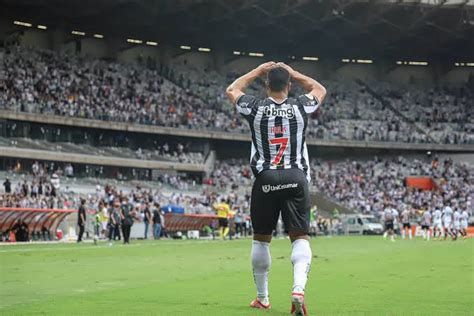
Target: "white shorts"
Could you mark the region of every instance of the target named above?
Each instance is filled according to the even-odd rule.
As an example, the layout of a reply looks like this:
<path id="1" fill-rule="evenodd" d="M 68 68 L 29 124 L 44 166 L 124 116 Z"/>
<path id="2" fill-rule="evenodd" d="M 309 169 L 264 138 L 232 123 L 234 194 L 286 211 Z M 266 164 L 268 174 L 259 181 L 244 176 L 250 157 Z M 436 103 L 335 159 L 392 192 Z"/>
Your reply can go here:
<path id="1" fill-rule="evenodd" d="M 452 222 L 445 222 L 444 224 L 444 228 L 449 229 L 451 229 L 452 225 Z"/>
<path id="2" fill-rule="evenodd" d="M 107 230 L 107 226 L 108 222 L 101 222 L 102 230 Z"/>
<path id="3" fill-rule="evenodd" d="M 460 226 L 461 224 L 461 229 L 467 229 L 468 225 L 468 222 L 466 221 L 461 221 Z"/>
<path id="4" fill-rule="evenodd" d="M 442 227 L 442 222 L 440 221 L 435 221 L 433 224 L 433 228 L 435 228 L 442 229 L 443 225 Z"/>
<path id="5" fill-rule="evenodd" d="M 461 224 L 459 222 L 455 222 L 453 226 L 455 228 L 453 229 L 459 230 L 461 228 Z"/>

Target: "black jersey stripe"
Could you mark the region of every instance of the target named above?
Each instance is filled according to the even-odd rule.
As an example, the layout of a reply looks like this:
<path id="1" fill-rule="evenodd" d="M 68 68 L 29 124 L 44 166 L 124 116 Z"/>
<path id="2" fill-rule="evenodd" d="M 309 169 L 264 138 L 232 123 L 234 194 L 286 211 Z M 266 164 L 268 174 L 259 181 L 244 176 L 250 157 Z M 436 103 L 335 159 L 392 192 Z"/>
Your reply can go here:
<path id="1" fill-rule="evenodd" d="M 264 114 L 262 117 L 260 124 L 260 128 L 261 138 L 263 153 L 262 152 L 264 158 L 263 169 L 265 170 L 269 168 L 271 164 L 271 158 L 269 139 L 268 129 L 269 121 L 269 116 Z"/>
<path id="2" fill-rule="evenodd" d="M 290 164 L 292 168 L 298 168 L 297 161 L 296 162 L 297 157 L 298 129 L 298 123 L 296 115 L 293 116 L 293 117 L 289 119 L 290 137 L 291 150 L 290 151 Z"/>

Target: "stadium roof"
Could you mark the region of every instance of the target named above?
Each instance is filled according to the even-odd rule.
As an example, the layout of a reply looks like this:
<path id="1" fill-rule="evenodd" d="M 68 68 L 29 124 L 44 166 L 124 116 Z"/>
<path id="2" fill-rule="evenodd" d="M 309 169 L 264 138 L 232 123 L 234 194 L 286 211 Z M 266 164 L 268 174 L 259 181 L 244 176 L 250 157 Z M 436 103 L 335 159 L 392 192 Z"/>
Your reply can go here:
<path id="1" fill-rule="evenodd" d="M 464 60 L 473 59 L 474 43 L 474 0 L 420 0 L 416 1 L 378 0 L 365 1 L 283 0 L 162 0 L 158 1 L 142 0 L 0 0 L 0 17 L 15 20 L 21 19 L 29 22 L 67 30 L 79 29 L 87 34 L 100 33 L 109 38 L 135 38 L 169 44 L 184 45 L 243 51 L 263 52 L 270 55 L 280 52 L 290 55 L 334 56 L 338 58 L 351 57 L 369 58 L 379 56 L 398 58 L 446 58 Z"/>

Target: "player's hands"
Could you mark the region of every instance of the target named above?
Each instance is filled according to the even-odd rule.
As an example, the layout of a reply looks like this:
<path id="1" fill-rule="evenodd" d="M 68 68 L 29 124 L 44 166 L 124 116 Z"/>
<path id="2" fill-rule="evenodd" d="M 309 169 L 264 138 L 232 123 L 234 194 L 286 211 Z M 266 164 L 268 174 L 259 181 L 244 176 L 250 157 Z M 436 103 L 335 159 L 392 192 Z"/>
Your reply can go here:
<path id="1" fill-rule="evenodd" d="M 278 62 L 276 65 L 276 66 L 281 67 L 285 69 L 289 72 L 289 73 L 292 78 L 295 72 L 295 70 L 288 65 L 282 62 Z"/>
<path id="2" fill-rule="evenodd" d="M 267 74 L 272 68 L 276 66 L 276 63 L 273 61 L 269 61 L 271 62 L 267 62 L 260 65 L 256 68 L 259 72 L 262 75 Z"/>

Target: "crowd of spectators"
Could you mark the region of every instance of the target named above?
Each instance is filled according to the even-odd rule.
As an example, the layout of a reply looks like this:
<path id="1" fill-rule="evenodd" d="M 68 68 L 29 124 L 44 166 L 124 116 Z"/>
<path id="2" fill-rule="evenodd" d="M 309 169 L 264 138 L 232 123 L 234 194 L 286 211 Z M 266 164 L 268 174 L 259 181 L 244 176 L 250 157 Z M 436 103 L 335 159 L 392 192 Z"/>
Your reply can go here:
<path id="1" fill-rule="evenodd" d="M 177 207 L 184 209 L 185 213 L 198 214 L 215 214 L 214 203 L 225 201 L 237 215 L 249 227 L 248 219 L 252 181 L 251 171 L 243 159 L 218 160 L 212 173 L 199 184 L 184 175 L 174 175 L 162 174 L 155 183 L 144 183 L 124 182 L 120 187 L 112 180 L 103 184 L 97 181 L 94 189 L 92 184 L 86 191 L 61 185 L 60 180 L 74 173 L 71 165 L 67 164 L 62 168 L 36 162 L 32 165 L 30 175 L 21 175 L 13 184 L 7 176 L 3 183 L 3 193 L 0 197 L 0 207 L 77 209 L 84 199 L 86 209 L 97 211 L 103 209 L 104 205 L 113 208 L 114 203 L 126 203 L 135 220 L 145 221 L 146 209 L 159 210 Z M 327 198 L 359 213 L 379 215 L 388 204 L 400 210 L 407 206 L 417 209 L 432 209 L 448 203 L 472 213 L 474 192 L 474 168 L 467 164 L 456 163 L 449 159 L 440 160 L 436 157 L 430 160 L 425 158 L 413 159 L 398 157 L 382 159 L 376 157 L 370 160 L 358 161 L 339 161 L 335 162 L 312 160 L 311 165 L 312 175 L 311 190 L 322 192 Z M 407 176 L 430 176 L 435 182 L 435 189 L 431 190 L 414 189 L 407 186 L 405 180 Z M 312 223 L 323 218 L 315 215 Z M 18 228 L 25 223 L 17 222 Z M 165 227 L 164 219 L 159 223 Z M 169 186 L 164 189 L 164 183 Z M 327 231 L 319 227 L 320 231 Z"/>
<path id="2" fill-rule="evenodd" d="M 59 115 L 83 118 L 205 130 L 216 130 L 230 132 L 245 133 L 249 131 L 247 123 L 236 114 L 225 95 L 225 88 L 238 74 L 224 75 L 212 70 L 199 68 L 184 62 L 169 65 L 143 64 L 126 64 L 89 58 L 67 53 L 12 46 L 5 49 L 3 56 L 4 80 L 0 80 L 0 109 Z M 309 138 L 373 141 L 464 143 L 473 143 L 472 126 L 465 125 L 472 120 L 472 92 L 459 94 L 441 90 L 422 90 L 418 92 L 397 93 L 380 88 L 387 96 L 387 100 L 402 113 L 409 115 L 430 128 L 418 128 L 400 117 L 399 112 L 387 107 L 358 83 L 323 81 L 328 88 L 328 95 L 322 109 L 310 118 Z M 250 87 L 249 93 L 260 95 L 264 92 L 262 80 Z M 303 93 L 300 89 L 294 87 L 293 95 Z"/>
<path id="3" fill-rule="evenodd" d="M 371 85 L 378 94 L 394 108 L 404 116 L 413 121 L 421 129 L 426 131 L 429 136 L 437 142 L 449 144 L 470 144 L 474 143 L 474 108 L 473 104 L 474 90 L 466 86 L 458 87 L 454 87 L 430 88 L 422 89 L 415 86 L 409 86 L 390 84 L 372 83 Z"/>
<path id="4" fill-rule="evenodd" d="M 347 161 L 336 163 L 312 161 L 313 177 L 313 185 L 315 189 L 326 194 L 330 198 L 353 210 L 364 213 L 377 214 L 382 211 L 386 204 L 392 205 L 397 208 L 402 208 L 404 204 L 418 209 L 427 208 L 433 208 L 446 202 L 455 203 L 469 209 L 473 207 L 474 187 L 474 168 L 466 164 L 455 163 L 451 159 L 439 160 L 435 158 L 430 162 L 419 159 L 407 159 L 402 157 L 386 159 L 375 158 L 368 161 Z M 406 176 L 425 176 L 433 178 L 437 187 L 433 190 L 424 190 L 412 188 L 406 185 L 405 180 Z"/>

